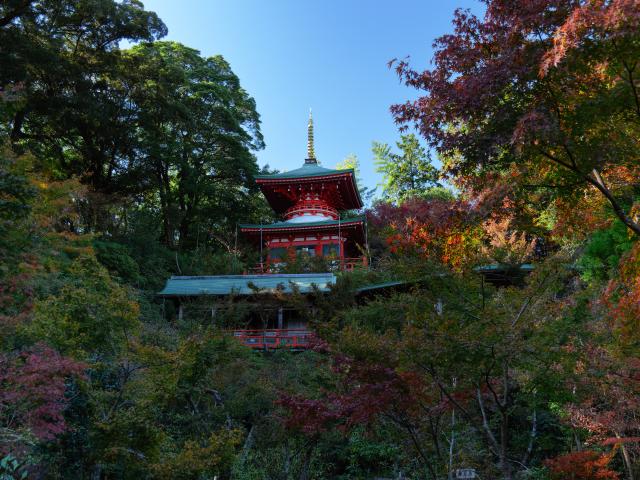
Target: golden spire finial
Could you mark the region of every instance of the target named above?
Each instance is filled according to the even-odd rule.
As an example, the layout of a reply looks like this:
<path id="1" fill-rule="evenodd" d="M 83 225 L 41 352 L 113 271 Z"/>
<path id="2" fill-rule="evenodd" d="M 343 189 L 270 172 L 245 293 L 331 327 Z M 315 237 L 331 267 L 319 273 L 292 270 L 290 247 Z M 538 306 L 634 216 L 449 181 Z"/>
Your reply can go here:
<path id="1" fill-rule="evenodd" d="M 307 152 L 307 156 L 306 163 L 317 163 L 315 156 L 314 147 L 314 140 L 313 121 L 311 108 L 309 113 L 308 128 L 308 133 Z"/>

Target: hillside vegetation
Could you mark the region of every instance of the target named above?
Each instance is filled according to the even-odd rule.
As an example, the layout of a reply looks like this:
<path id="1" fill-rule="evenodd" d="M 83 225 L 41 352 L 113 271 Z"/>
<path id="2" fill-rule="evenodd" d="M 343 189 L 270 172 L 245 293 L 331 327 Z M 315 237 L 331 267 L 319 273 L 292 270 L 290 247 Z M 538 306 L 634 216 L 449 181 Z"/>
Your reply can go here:
<path id="1" fill-rule="evenodd" d="M 166 24 L 136 0 L 11 0 L 0 3 L 0 479 L 188 479 L 281 480 L 402 478 L 452 480 L 457 469 L 473 468 L 481 479 L 640 479 L 640 5 L 637 1 L 487 0 L 484 19 L 458 10 L 450 34 L 436 39 L 432 69 L 417 72 L 406 60 L 392 64 L 401 80 L 418 91 L 417 100 L 390 107 L 397 122 L 418 132 L 401 136 L 396 148 L 375 142 L 372 154 L 385 177 L 382 195 L 367 212 L 371 269 L 339 274 L 330 294 L 313 293 L 308 319 L 316 334 L 312 350 L 253 352 L 223 332 L 241 324 L 247 303 L 233 302 L 212 323 L 210 315 L 177 317 L 172 304 L 155 296 L 170 275 L 240 274 L 258 260 L 256 249 L 236 236 L 236 224 L 276 221 L 253 179 L 262 172 L 254 154 L 264 146 L 256 104 L 223 56 L 206 57 L 182 43 L 164 40 Z M 356 296 L 359 286 L 399 281 L 379 295 Z M 324 268 L 303 258 L 291 271 Z M 432 167 L 429 151 L 443 162 L 441 172 Z M 299 307 L 302 300 L 296 292 L 283 301 Z M 498 286 L 482 272 L 501 272 Z"/>

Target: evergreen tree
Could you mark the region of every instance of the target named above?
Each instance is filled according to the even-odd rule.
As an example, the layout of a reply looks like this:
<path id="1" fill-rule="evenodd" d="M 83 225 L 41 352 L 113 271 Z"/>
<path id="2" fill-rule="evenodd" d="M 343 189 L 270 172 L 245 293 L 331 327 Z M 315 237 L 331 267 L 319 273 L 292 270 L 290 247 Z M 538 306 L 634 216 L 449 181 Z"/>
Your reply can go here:
<path id="1" fill-rule="evenodd" d="M 413 134 L 401 135 L 401 140 L 395 144 L 401 153 L 394 153 L 388 144 L 373 142 L 372 149 L 378 172 L 383 174 L 383 197 L 398 203 L 409 197 L 418 195 L 433 187 L 440 187 L 438 180 L 439 176 L 438 171 L 432 164 L 428 152 L 421 146 L 417 137 Z"/>

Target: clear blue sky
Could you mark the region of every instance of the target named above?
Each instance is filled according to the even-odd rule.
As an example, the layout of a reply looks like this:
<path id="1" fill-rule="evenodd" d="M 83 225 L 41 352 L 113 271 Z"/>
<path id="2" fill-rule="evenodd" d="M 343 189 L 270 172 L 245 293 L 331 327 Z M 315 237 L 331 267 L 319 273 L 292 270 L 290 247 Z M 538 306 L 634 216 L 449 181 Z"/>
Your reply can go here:
<path id="1" fill-rule="evenodd" d="M 225 57 L 249 94 L 255 98 L 267 147 L 256 154 L 260 165 L 267 164 L 280 170 L 289 170 L 301 166 L 306 155 L 306 127 L 309 107 L 313 109 L 316 143 L 316 156 L 323 166 L 332 168 L 350 153 L 356 154 L 360 160 L 364 185 L 372 187 L 381 181 L 372 162 L 371 143 L 375 140 L 392 144 L 400 137 L 389 111 L 390 105 L 416 97 L 416 92 L 400 84 L 394 72 L 387 68 L 390 59 L 410 56 L 414 65 L 423 68 L 430 64 L 432 39 L 451 31 L 452 12 L 458 7 L 481 11 L 479 2 L 472 0 L 321 0 L 143 0 L 146 9 L 157 12 L 169 28 L 168 38 L 197 49 L 205 56 L 220 54 Z"/>

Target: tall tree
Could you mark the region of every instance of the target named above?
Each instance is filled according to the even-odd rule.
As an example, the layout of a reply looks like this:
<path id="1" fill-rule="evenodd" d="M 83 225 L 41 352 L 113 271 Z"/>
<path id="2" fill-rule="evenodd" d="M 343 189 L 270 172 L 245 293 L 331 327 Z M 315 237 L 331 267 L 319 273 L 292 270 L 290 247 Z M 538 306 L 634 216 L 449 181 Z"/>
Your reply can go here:
<path id="1" fill-rule="evenodd" d="M 252 180 L 258 169 L 253 151 L 264 146 L 255 102 L 240 85 L 239 80 L 222 56 L 204 58 L 195 50 L 174 42 L 155 42 L 134 47 L 125 53 L 125 61 L 130 67 L 131 98 L 139 108 L 136 119 L 136 149 L 134 161 L 123 177 L 131 184 L 147 183 L 153 192 L 157 192 L 163 225 L 163 239 L 169 245 L 179 242 L 182 247 L 196 242 L 197 230 L 202 226 L 204 235 L 212 228 L 233 228 L 231 212 L 240 212 L 236 205 L 249 203 L 247 197 L 252 187 Z"/>
<path id="2" fill-rule="evenodd" d="M 166 35 L 167 29 L 155 13 L 146 11 L 139 0 L 92 0 L 34 1 L 14 0 L 0 4 L 0 91 L 10 92 L 13 100 L 0 108 L 0 132 L 10 135 L 14 147 L 28 147 L 48 169 L 61 176 L 79 175 L 96 188 L 107 191 L 112 187 L 111 178 L 115 171 L 122 167 L 131 147 L 128 124 L 132 107 L 127 100 L 126 86 L 121 82 L 119 42 L 151 41 Z"/>
<path id="3" fill-rule="evenodd" d="M 440 186 L 438 182 L 438 171 L 432 164 L 429 154 L 421 145 L 415 134 L 401 135 L 401 140 L 395 144 L 401 153 L 394 153 L 388 144 L 373 142 L 372 149 L 378 172 L 383 174 L 383 197 L 398 202 L 408 197 L 415 196 L 432 187 Z"/>
<path id="4" fill-rule="evenodd" d="M 535 192 L 539 207 L 559 197 L 575 197 L 597 191 L 607 199 L 613 211 L 635 234 L 640 235 L 640 225 L 631 207 L 638 194 L 638 147 L 640 108 L 638 77 L 640 6 L 639 2 L 620 0 L 592 0 L 588 1 L 560 0 L 535 1 L 485 0 L 486 8 L 484 19 L 458 9 L 454 18 L 454 31 L 435 40 L 434 68 L 422 72 L 412 69 L 406 61 L 396 62 L 397 72 L 406 84 L 424 92 L 423 97 L 391 107 L 397 122 L 414 124 L 432 147 L 448 160 L 445 166 L 446 172 L 459 179 L 465 177 L 482 185 L 495 181 L 495 174 L 506 176 Z M 632 181 L 619 182 L 621 176 Z"/>

